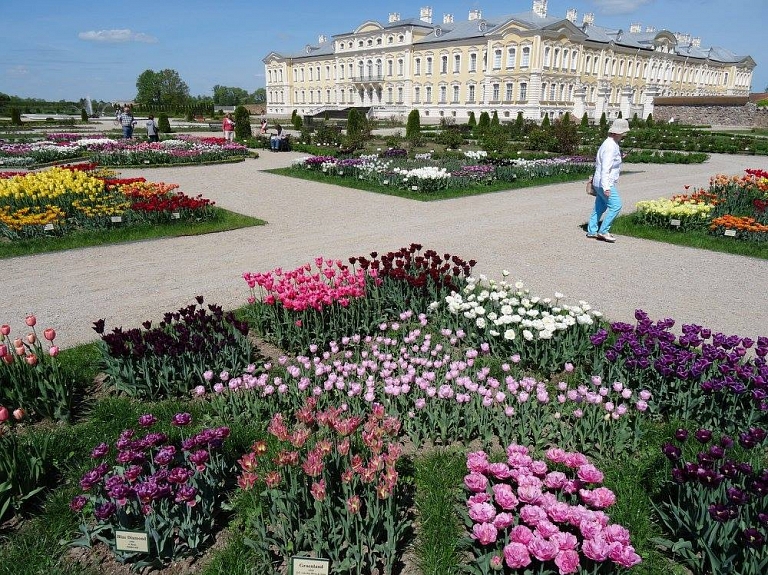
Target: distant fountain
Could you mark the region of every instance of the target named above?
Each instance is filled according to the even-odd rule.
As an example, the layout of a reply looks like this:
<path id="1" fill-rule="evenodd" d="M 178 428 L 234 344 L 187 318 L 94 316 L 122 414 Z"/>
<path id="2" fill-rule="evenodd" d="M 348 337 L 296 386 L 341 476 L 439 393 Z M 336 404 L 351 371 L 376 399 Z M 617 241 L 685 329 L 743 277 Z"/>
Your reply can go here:
<path id="1" fill-rule="evenodd" d="M 88 116 L 91 117 L 93 116 L 93 109 L 92 102 L 89 96 L 88 95 L 85 99 L 85 109 Z"/>

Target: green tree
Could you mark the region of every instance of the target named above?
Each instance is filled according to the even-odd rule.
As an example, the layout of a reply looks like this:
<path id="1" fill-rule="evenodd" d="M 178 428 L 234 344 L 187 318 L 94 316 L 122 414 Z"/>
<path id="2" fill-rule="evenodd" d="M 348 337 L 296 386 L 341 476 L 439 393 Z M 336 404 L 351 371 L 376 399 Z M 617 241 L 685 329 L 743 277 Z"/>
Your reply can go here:
<path id="1" fill-rule="evenodd" d="M 480 115 L 475 131 L 478 136 L 482 136 L 487 130 L 490 126 L 490 116 L 486 111 L 482 111 Z"/>
<path id="2" fill-rule="evenodd" d="M 14 125 L 22 125 L 21 114 L 20 109 L 16 107 L 12 107 L 14 108 L 11 108 L 11 123 Z"/>
<path id="3" fill-rule="evenodd" d="M 607 113 L 603 112 L 600 118 L 599 123 L 601 130 L 605 130 L 607 127 L 607 119 L 606 114 Z"/>
<path id="4" fill-rule="evenodd" d="M 251 95 L 252 103 L 261 104 L 267 102 L 266 88 L 257 88 Z"/>
<path id="5" fill-rule="evenodd" d="M 641 124 L 639 119 L 637 113 L 634 113 L 632 118 L 630 121 L 630 125 L 632 128 L 636 128 L 641 126 Z"/>
<path id="6" fill-rule="evenodd" d="M 297 113 L 292 116 L 292 124 L 295 130 L 301 130 L 303 126 L 303 121 L 301 116 Z"/>
<path id="7" fill-rule="evenodd" d="M 158 117 L 158 131 L 161 133 L 170 133 L 172 132 L 169 120 L 168 114 L 164 112 L 161 112 Z"/>
<path id="8" fill-rule="evenodd" d="M 498 125 L 489 125 L 484 130 L 479 140 L 479 143 L 482 148 L 489 153 L 503 153 L 508 144 L 508 131 L 505 127 Z"/>
<path id="9" fill-rule="evenodd" d="M 547 114 L 546 112 L 541 125 L 543 129 L 544 128 L 549 128 L 551 124 L 550 121 L 548 112 Z"/>
<path id="10" fill-rule="evenodd" d="M 88 123 L 89 120 L 87 112 L 84 108 L 82 109 L 81 110 L 81 121 L 84 123 Z"/>
<path id="11" fill-rule="evenodd" d="M 559 153 L 572 155 L 577 153 L 581 137 L 575 124 L 565 117 L 561 119 L 556 119 L 550 130 L 552 137 L 552 150 Z"/>
<path id="12" fill-rule="evenodd" d="M 525 127 L 525 122 L 523 112 L 519 111 L 516 117 L 513 128 L 513 132 L 515 135 L 515 137 L 519 137 L 523 135 Z"/>
<path id="13" fill-rule="evenodd" d="M 647 118 L 646 117 L 645 123 L 646 127 L 653 127 L 654 123 L 654 121 L 651 113 L 650 112 Z"/>
<path id="14" fill-rule="evenodd" d="M 472 128 L 474 129 L 476 127 L 477 123 L 474 111 L 470 111 L 468 119 L 468 125 Z"/>
<path id="15" fill-rule="evenodd" d="M 366 118 L 358 108 L 351 108 L 348 114 L 347 123 L 347 146 L 353 149 L 362 148 L 370 135 L 370 127 Z"/>
<path id="16" fill-rule="evenodd" d="M 187 104 L 190 96 L 188 85 L 182 80 L 177 71 L 170 69 L 165 69 L 158 72 L 151 70 L 145 70 L 138 78 L 136 84 L 137 90 L 136 101 L 144 107 L 151 108 L 167 107 L 172 110 L 178 109 Z"/>
<path id="17" fill-rule="evenodd" d="M 498 115 L 497 111 L 494 110 L 490 123 L 490 126 L 499 126 L 500 124 Z"/>
<path id="18" fill-rule="evenodd" d="M 222 106 L 234 106 L 249 103 L 250 97 L 249 93 L 244 89 L 240 88 L 218 85 L 213 86 L 213 100 L 214 104 Z"/>
<path id="19" fill-rule="evenodd" d="M 244 140 L 252 136 L 252 131 L 250 123 L 250 115 L 247 108 L 241 105 L 236 107 L 234 115 L 235 127 L 235 137 L 240 140 Z"/>
<path id="20" fill-rule="evenodd" d="M 420 115 L 418 109 L 413 109 L 409 114 L 407 119 L 405 139 L 411 142 L 420 138 Z"/>

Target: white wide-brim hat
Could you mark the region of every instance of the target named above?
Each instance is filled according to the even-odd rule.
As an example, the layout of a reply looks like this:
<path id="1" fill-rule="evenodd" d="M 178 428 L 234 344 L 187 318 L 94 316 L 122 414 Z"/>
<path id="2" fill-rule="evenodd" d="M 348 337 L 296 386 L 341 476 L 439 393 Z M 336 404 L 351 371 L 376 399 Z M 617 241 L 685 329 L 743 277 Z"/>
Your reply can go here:
<path id="1" fill-rule="evenodd" d="M 614 134 L 626 134 L 630 129 L 629 125 L 627 120 L 622 118 L 616 118 L 613 122 L 609 129 L 609 133 Z"/>

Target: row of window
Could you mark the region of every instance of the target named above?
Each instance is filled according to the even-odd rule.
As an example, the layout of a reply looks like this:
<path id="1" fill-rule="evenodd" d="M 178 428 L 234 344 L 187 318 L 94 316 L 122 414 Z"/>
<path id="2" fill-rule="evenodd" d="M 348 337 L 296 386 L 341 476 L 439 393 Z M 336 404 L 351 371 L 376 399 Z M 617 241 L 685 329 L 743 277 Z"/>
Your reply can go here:
<path id="1" fill-rule="evenodd" d="M 355 103 L 355 94 L 359 96 L 358 102 L 364 102 L 366 93 L 370 94 L 369 103 L 382 103 L 383 89 L 367 91 L 355 88 L 341 89 L 336 90 L 326 89 L 324 102 L 321 90 L 294 90 L 293 104 L 310 104 Z M 501 102 L 503 88 L 504 102 L 523 102 L 528 100 L 528 82 L 521 82 L 516 85 L 513 81 L 502 84 L 496 82 L 490 85 L 491 94 L 490 103 Z M 554 83 L 542 83 L 540 100 L 552 102 L 573 102 L 574 84 Z M 448 103 L 449 87 L 451 98 L 450 103 L 461 103 L 461 85 L 439 86 L 437 90 L 437 103 Z M 413 102 L 417 104 L 421 103 L 430 104 L 433 98 L 433 86 L 415 86 L 413 90 Z M 479 85 L 482 98 L 477 100 L 477 85 L 471 84 L 466 87 L 466 103 L 474 103 L 486 100 L 485 85 Z M 393 88 L 386 88 L 386 103 L 403 103 L 404 87 Z M 619 104 L 621 93 L 620 88 L 612 88 L 607 96 L 608 103 Z M 283 102 L 284 94 L 282 90 L 270 91 L 269 102 Z M 586 97 L 587 102 L 595 103 L 597 99 L 596 87 L 592 86 L 588 90 Z M 635 90 L 630 98 L 633 104 L 639 103 L 642 93 Z M 377 95 L 377 102 L 373 102 L 373 94 Z M 333 99 L 338 96 L 338 103 Z"/>
<path id="2" fill-rule="evenodd" d="M 357 41 L 357 48 L 373 47 L 375 42 L 375 46 L 382 46 L 383 42 L 383 38 L 379 37 L 374 41 L 371 37 L 365 41 L 361 39 Z M 336 46 L 339 51 L 343 51 L 345 49 L 352 49 L 354 45 L 352 41 L 339 41 Z M 395 37 L 390 34 L 387 38 L 387 44 L 390 45 L 394 43 Z M 405 39 L 404 35 L 401 34 L 397 36 L 397 43 L 403 43 Z"/>

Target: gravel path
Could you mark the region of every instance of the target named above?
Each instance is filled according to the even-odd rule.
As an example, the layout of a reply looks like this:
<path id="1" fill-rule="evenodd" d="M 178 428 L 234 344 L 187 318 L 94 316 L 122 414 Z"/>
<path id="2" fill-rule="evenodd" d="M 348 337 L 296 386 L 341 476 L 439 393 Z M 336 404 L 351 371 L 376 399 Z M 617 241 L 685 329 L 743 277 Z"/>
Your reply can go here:
<path id="1" fill-rule="evenodd" d="M 91 323 L 105 317 L 108 327 L 133 327 L 190 303 L 196 294 L 230 309 L 242 306 L 249 292 L 240 275 L 245 271 L 267 271 L 279 266 L 289 270 L 318 256 L 342 259 L 375 251 L 381 253 L 417 242 L 428 248 L 478 260 L 475 272 L 499 279 L 504 268 L 543 298 L 562 291 L 570 301 L 585 300 L 612 320 L 632 321 L 635 308 L 645 309 L 654 320 L 672 316 L 680 323 L 696 323 L 731 334 L 754 337 L 768 334 L 768 261 L 716 253 L 625 237 L 612 244 L 587 239 L 582 228 L 592 208 L 581 183 L 560 184 L 430 203 L 419 202 L 271 175 L 263 170 L 288 164 L 301 153 L 265 153 L 258 159 L 217 166 L 122 170 L 122 177 L 146 176 L 148 180 L 178 183 L 184 193 L 212 198 L 221 207 L 267 220 L 269 225 L 202 236 L 162 239 L 0 260 L 0 323 L 11 323 L 14 334 L 27 332 L 22 320 L 28 312 L 36 313 L 41 326 L 54 326 L 60 335 L 56 342 L 66 347 L 96 339 Z M 768 169 L 768 158 L 715 155 L 703 165 L 626 165 L 620 184 L 626 214 L 639 200 L 682 194 L 685 185 L 707 187 L 710 176 L 718 173 L 741 174 L 746 167 Z"/>

